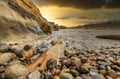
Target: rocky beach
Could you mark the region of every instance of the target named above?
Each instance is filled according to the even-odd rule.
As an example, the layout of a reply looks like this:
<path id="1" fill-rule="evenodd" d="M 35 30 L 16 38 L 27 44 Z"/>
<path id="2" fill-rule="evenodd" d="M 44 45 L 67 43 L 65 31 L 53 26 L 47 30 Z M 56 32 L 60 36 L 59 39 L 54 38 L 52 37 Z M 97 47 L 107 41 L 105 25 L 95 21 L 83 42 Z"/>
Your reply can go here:
<path id="1" fill-rule="evenodd" d="M 22 43 L 1 43 L 0 46 L 0 79 L 120 79 L 120 47 L 117 45 L 114 43 L 120 42 L 119 40 L 111 40 L 112 44 L 111 44 L 105 39 L 97 39 L 97 38 L 90 35 L 96 32 L 91 30 L 88 32 L 88 30 L 84 30 L 72 29 L 66 29 L 64 30 L 56 31 L 51 35 L 46 35 L 43 39 L 39 38 L 39 39 L 32 42 L 27 41 Z M 75 39 L 79 37 L 79 36 L 76 36 L 72 33 L 78 33 L 79 31 L 79 34 L 83 36 L 84 33 L 84 39 L 87 32 L 88 38 L 88 42 L 92 42 L 93 45 L 91 47 L 80 44 L 80 40 L 84 40 L 83 39 L 80 35 L 79 39 Z M 107 44 L 105 46 L 105 43 L 103 48 L 103 43 L 99 44 L 96 46 L 96 44 L 95 40 L 100 42 L 103 41 Z M 62 34 L 65 30 L 66 34 Z M 89 40 L 91 37 L 93 38 L 91 41 Z M 81 41 L 81 42 L 86 43 L 86 42 Z M 102 31 L 101 31 L 102 34 L 104 32 Z M 107 45 L 109 44 L 109 48 Z M 119 32 L 114 31 L 117 33 Z M 96 47 L 98 48 L 93 49 Z M 117 46 L 113 46 L 113 45 L 115 45 Z M 100 34 L 100 30 L 99 33 Z"/>
<path id="2" fill-rule="evenodd" d="M 44 18 L 39 9 L 42 9 L 37 5 L 40 4 L 44 4 L 44 1 L 32 0 L 0 0 L 0 79 L 120 79 L 120 39 L 119 35 L 120 33 L 119 29 L 115 29 L 119 27 L 119 20 L 117 23 L 116 21 L 99 24 L 92 24 L 88 25 L 87 24 L 85 28 L 77 27 L 70 28 L 60 25 L 53 23 L 55 22 L 50 22 L 46 19 L 51 19 L 49 18 Z M 67 20 L 65 19 L 70 19 L 70 17 L 65 17 L 67 15 L 72 11 L 71 16 L 72 14 L 77 15 L 75 14 L 79 15 L 79 6 L 73 7 L 72 4 L 66 6 L 72 6 L 71 8 L 60 8 L 66 11 L 60 14 L 69 13 L 64 15 L 64 17 L 57 18 L 58 19 Z M 78 15 L 75 21 L 79 23 L 77 20 L 81 18 L 86 20 L 84 21 L 90 21 L 97 18 L 98 17 L 94 18 L 95 17 L 90 18 L 93 14 L 90 16 L 87 14 L 84 16 L 89 16 L 90 17 L 78 17 Z M 91 3 L 88 7 L 84 6 L 82 6 L 86 11 L 86 8 L 90 7 Z M 53 13 L 57 13 L 57 9 L 55 12 L 54 11 L 57 8 L 54 8 Z M 111 15 L 112 14 L 108 14 L 110 18 L 111 19 L 112 19 Z M 93 10 L 87 12 L 91 14 Z M 52 3 L 48 1 L 49 5 L 53 4 Z M 95 27 L 99 25 L 101 27 Z M 83 1 L 83 3 L 85 3 L 86 4 L 87 3 Z M 115 24 L 116 28 L 113 26 Z M 88 26 L 92 26 L 90 27 L 88 29 Z M 101 17 L 105 17 L 103 16 L 98 16 Z M 100 5 L 96 7 L 100 7 Z M 72 18 L 74 18 L 75 19 L 73 15 Z M 113 12 L 110 10 L 111 13 Z M 75 11 L 76 13 L 72 12 Z M 52 12 L 51 9 L 50 12 Z M 83 14 L 84 15 L 84 11 Z"/>

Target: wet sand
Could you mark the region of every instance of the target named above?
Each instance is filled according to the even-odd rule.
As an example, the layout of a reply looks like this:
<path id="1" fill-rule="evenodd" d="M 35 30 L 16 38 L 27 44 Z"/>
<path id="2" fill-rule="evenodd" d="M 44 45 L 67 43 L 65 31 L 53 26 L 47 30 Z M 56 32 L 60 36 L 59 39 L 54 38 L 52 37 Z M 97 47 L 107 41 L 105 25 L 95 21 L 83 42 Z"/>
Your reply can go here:
<path id="1" fill-rule="evenodd" d="M 120 36 L 119 33 L 120 35 L 120 31 L 118 30 L 90 30 L 76 29 L 64 29 L 59 31 L 53 32 L 53 34 L 51 36 L 52 40 L 53 39 L 57 37 L 61 37 L 65 38 L 65 39 L 70 41 L 71 42 L 73 46 L 77 46 L 82 49 L 86 49 L 86 47 L 90 47 L 96 49 L 98 49 L 102 47 L 120 47 L 120 40 L 103 39 L 97 38 L 95 37 L 98 36 L 102 36 L 100 35 L 104 36 L 103 35 L 107 36 L 107 37 L 108 38 L 113 37 L 111 38 L 118 39 L 120 38 L 120 37 L 116 36 L 117 35 L 119 35 Z M 107 35 L 111 35 L 113 36 L 108 36 Z"/>

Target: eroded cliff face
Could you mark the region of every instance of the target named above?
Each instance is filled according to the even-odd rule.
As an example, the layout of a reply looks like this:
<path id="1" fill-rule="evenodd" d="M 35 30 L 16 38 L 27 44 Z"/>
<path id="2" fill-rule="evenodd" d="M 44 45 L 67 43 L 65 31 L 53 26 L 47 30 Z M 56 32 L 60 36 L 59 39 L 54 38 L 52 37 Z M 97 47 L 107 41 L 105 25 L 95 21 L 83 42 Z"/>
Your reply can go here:
<path id="1" fill-rule="evenodd" d="M 29 0 L 0 0 L 0 41 L 4 39 L 12 38 L 16 37 L 19 38 L 19 37 L 24 35 L 24 36 L 29 34 L 32 35 L 38 35 L 44 32 L 45 33 L 51 33 L 51 29 L 50 24 L 45 18 L 43 18 L 38 8 Z"/>

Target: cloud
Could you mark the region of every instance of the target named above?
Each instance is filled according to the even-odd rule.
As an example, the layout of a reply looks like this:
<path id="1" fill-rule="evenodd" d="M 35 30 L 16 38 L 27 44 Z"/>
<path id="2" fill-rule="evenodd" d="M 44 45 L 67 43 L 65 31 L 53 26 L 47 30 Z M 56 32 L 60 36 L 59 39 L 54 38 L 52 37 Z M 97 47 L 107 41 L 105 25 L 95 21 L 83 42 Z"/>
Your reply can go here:
<path id="1" fill-rule="evenodd" d="M 71 19 L 69 18 L 71 17 L 59 17 L 55 19 L 62 20 Z"/>
<path id="2" fill-rule="evenodd" d="M 92 20 L 96 20 L 98 18 L 91 16 L 93 17 L 89 17 L 81 16 L 83 17 L 78 17 L 78 19 L 87 19 Z"/>
<path id="3" fill-rule="evenodd" d="M 88 9 L 99 8 L 103 7 L 110 8 L 120 8 L 120 0 L 31 0 L 34 2 L 38 5 L 41 6 L 48 6 L 52 5 L 64 7 L 72 7 L 82 9 Z"/>

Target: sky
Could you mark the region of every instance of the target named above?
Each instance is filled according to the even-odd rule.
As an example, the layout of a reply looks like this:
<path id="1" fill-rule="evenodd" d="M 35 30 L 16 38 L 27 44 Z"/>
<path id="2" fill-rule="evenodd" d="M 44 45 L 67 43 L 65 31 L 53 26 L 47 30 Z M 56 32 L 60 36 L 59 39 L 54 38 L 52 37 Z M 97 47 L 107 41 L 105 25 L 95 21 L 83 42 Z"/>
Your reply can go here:
<path id="1" fill-rule="evenodd" d="M 37 6 L 40 10 L 40 11 L 44 18 L 45 18 L 49 21 L 52 22 L 54 22 L 59 25 L 64 25 L 70 27 L 81 25 L 89 24 L 94 23 L 102 22 L 111 21 L 117 20 L 120 21 L 120 0 L 32 0 Z"/>

